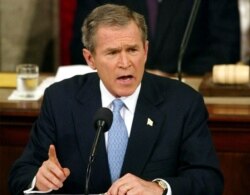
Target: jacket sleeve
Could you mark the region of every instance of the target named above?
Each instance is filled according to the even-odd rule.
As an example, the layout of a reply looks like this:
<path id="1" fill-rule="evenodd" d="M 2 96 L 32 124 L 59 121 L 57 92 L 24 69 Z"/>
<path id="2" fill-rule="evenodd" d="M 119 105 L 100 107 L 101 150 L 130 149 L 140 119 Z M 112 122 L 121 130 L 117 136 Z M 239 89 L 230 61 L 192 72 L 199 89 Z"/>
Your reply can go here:
<path id="1" fill-rule="evenodd" d="M 40 114 L 37 120 L 34 124 L 32 128 L 30 138 L 28 143 L 21 156 L 13 165 L 9 175 L 9 189 L 12 195 L 16 195 L 23 194 L 23 191 L 28 189 L 39 168 L 44 161 L 48 159 L 48 149 L 50 144 L 54 142 L 54 132 L 53 119 L 51 115 L 52 112 L 50 111 L 51 107 L 47 96 L 45 92 L 44 99 Z"/>
<path id="2" fill-rule="evenodd" d="M 199 194 L 208 195 L 218 195 L 222 194 L 223 190 L 223 177 L 219 169 L 219 164 L 213 144 L 210 132 L 207 126 L 207 118 L 208 116 L 205 105 L 203 102 L 202 96 L 198 95 L 195 100 L 190 104 L 183 127 L 182 139 L 180 143 L 179 154 L 179 163 L 177 167 L 177 173 L 176 177 L 163 178 L 171 185 L 172 193 L 176 195 L 180 195 L 184 194 L 189 195 L 201 195 Z"/>

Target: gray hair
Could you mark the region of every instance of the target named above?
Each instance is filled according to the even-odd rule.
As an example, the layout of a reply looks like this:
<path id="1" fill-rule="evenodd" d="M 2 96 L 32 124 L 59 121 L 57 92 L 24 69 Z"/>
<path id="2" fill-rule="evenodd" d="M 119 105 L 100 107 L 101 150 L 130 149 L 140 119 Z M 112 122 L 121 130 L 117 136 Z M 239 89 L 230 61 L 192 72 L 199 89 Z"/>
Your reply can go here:
<path id="1" fill-rule="evenodd" d="M 84 45 L 89 51 L 94 52 L 96 44 L 95 43 L 95 36 L 99 26 L 124 26 L 128 25 L 131 21 L 135 22 L 141 32 L 141 38 L 144 43 L 147 39 L 147 26 L 144 17 L 140 14 L 134 11 L 123 5 L 105 4 L 94 9 L 88 16 L 85 20 L 82 27 L 82 41 Z"/>

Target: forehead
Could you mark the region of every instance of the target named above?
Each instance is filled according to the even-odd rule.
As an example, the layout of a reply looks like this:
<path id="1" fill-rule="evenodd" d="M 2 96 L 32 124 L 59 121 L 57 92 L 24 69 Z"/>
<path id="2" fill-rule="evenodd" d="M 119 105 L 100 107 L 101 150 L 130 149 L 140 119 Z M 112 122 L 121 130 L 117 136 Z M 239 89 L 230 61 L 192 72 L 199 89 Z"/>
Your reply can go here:
<path id="1" fill-rule="evenodd" d="M 130 41 L 135 41 L 142 40 L 142 37 L 141 32 L 139 28 L 134 22 L 131 22 L 126 25 L 120 26 L 112 26 L 102 25 L 97 29 L 95 38 L 96 40 L 96 44 L 98 45 L 103 43 L 108 44 L 112 42 L 113 45 L 115 41 L 116 42 L 123 41 L 129 42 Z"/>

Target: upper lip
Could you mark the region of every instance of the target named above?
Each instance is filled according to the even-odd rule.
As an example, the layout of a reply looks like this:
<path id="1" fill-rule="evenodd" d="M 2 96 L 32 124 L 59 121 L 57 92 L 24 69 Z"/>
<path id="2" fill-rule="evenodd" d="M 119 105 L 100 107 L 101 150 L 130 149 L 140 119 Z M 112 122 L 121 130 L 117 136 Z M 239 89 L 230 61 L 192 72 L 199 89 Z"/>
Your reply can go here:
<path id="1" fill-rule="evenodd" d="M 133 77 L 133 75 L 131 74 L 127 74 L 125 75 L 121 75 L 116 78 L 120 79 L 118 78 L 129 77 Z"/>

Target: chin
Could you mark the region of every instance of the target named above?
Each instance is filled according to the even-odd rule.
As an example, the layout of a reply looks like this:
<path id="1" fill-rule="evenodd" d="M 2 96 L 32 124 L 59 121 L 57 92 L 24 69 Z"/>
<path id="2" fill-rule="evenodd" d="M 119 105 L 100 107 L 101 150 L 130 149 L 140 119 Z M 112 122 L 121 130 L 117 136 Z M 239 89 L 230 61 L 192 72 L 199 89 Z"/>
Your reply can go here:
<path id="1" fill-rule="evenodd" d="M 134 90 L 130 92 L 126 90 L 125 92 L 121 92 L 117 94 L 117 97 L 127 97 L 133 94 Z"/>
<path id="2" fill-rule="evenodd" d="M 112 91 L 115 93 L 113 93 L 115 97 L 119 98 L 120 97 L 127 97 L 131 95 L 135 92 L 136 88 L 135 86 L 117 86 L 115 90 Z"/>

